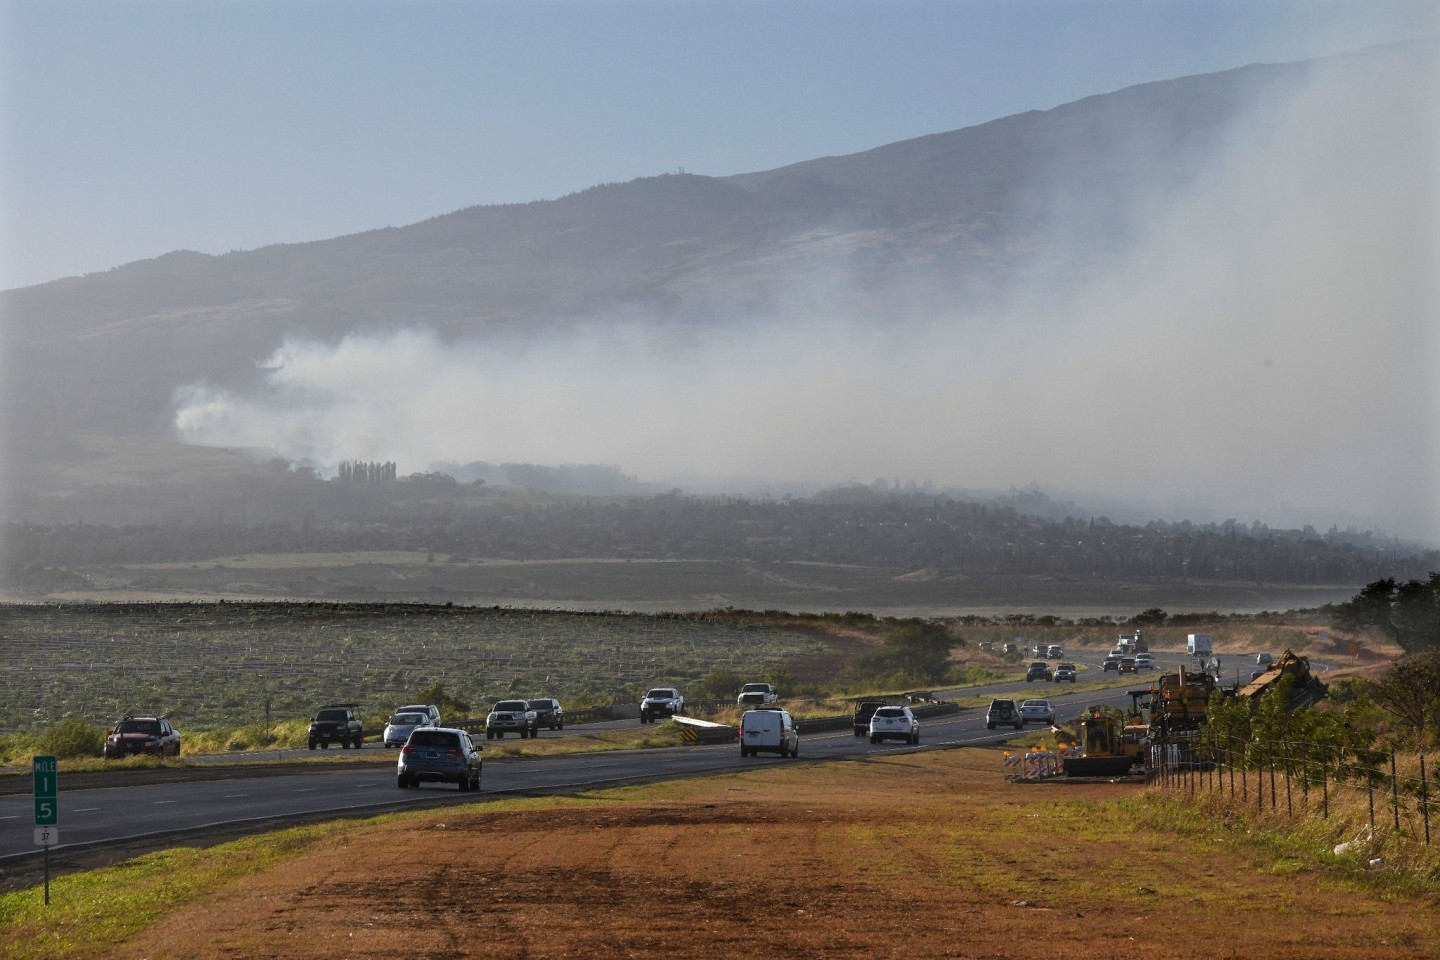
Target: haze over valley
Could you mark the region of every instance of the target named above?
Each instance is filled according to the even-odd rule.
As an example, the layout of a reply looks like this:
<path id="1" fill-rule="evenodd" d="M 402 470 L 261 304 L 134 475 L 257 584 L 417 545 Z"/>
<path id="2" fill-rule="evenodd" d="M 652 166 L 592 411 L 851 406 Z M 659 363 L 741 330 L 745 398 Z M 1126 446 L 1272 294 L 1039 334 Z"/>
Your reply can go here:
<path id="1" fill-rule="evenodd" d="M 1032 490 L 1083 515 L 1369 530 L 1425 545 L 1440 543 L 1440 341 L 1436 332 L 1436 45 L 1415 41 L 1302 63 L 1263 65 L 1142 85 L 851 154 L 725 177 L 675 173 L 598 186 L 555 200 L 464 209 L 408 226 L 219 255 L 182 252 L 0 294 L 6 334 L 7 516 L 17 522 L 194 522 L 195 495 L 146 497 L 121 488 L 199 489 L 216 465 L 187 447 L 244 451 L 234 469 L 265 472 L 272 457 L 327 478 L 351 461 L 396 463 L 399 477 L 475 464 L 598 465 L 590 474 L 625 478 L 618 488 L 570 491 L 644 494 L 665 490 L 782 498 L 844 488 L 995 498 Z"/>

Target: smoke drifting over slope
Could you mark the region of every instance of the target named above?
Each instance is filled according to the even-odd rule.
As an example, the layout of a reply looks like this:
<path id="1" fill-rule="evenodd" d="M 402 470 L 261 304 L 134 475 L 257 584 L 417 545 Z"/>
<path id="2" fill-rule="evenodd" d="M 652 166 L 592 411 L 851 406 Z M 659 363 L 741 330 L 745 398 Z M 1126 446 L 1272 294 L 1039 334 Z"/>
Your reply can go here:
<path id="1" fill-rule="evenodd" d="M 1440 541 L 1440 336 L 1437 332 L 1437 90 L 1384 82 L 1360 87 L 1319 70 L 1308 87 L 1237 122 L 1185 195 L 1158 198 L 1137 181 L 1134 207 L 1093 217 L 1082 194 L 1055 194 L 1049 202 L 1052 258 L 996 306 L 915 310 L 915 289 L 894 290 L 895 310 L 874 310 L 886 291 L 852 289 L 844 268 L 794 277 L 787 303 L 700 329 L 682 315 L 592 325 L 587 332 L 532 343 L 448 342 L 420 328 L 329 343 L 288 341 L 264 362 L 264 388 L 243 396 L 193 384 L 177 391 L 176 429 L 194 443 L 267 448 L 325 469 L 348 458 L 396 460 L 404 473 L 444 461 L 607 462 L 646 480 L 763 475 L 829 484 L 889 477 L 979 489 L 1025 485 L 1155 503 L 1196 505 L 1243 518 L 1323 524 L 1366 518 L 1397 534 Z M 1138 225 L 1120 256 L 1106 253 L 1115 238 L 1095 236 L 1101 222 Z"/>

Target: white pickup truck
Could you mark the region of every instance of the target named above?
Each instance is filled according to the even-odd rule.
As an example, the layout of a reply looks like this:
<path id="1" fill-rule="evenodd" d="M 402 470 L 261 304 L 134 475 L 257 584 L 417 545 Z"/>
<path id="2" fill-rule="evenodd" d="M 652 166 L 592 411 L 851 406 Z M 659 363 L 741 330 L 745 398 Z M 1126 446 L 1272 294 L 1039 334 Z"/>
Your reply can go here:
<path id="1" fill-rule="evenodd" d="M 684 699 L 678 688 L 651 688 L 640 702 L 640 719 L 642 724 L 654 722 L 658 718 L 668 717 L 684 713 Z"/>
<path id="2" fill-rule="evenodd" d="M 763 682 L 753 682 L 744 684 L 736 700 L 738 705 L 763 706 L 778 702 L 778 692 L 772 684 Z"/>

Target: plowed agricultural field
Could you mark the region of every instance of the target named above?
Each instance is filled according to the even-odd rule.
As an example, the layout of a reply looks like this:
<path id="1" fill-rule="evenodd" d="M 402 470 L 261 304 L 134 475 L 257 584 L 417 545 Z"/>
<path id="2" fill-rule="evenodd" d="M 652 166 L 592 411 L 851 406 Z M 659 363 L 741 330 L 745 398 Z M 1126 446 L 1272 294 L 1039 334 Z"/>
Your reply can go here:
<path id="1" fill-rule="evenodd" d="M 220 884 L 91 955 L 126 958 L 374 958 L 745 957 L 826 958 L 933 957 L 1068 960 L 1143 956 L 1175 958 L 1432 958 L 1440 956 L 1440 905 L 1380 887 L 1334 863 L 1279 861 L 1256 846 L 1201 831 L 1181 836 L 1147 813 L 1140 785 L 1005 782 L 994 750 L 915 753 L 835 764 L 764 760 L 744 774 L 569 798 L 482 803 L 374 822 L 313 838 L 283 863 Z"/>

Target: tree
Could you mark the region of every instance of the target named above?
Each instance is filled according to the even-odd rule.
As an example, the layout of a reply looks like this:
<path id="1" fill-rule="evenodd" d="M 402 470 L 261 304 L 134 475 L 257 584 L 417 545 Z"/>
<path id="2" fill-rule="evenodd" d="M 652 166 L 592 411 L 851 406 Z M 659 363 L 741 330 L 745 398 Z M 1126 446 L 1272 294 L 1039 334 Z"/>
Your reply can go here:
<path id="1" fill-rule="evenodd" d="M 1395 641 L 1408 653 L 1440 649 L 1440 572 L 1432 572 L 1428 580 L 1412 580 L 1402 584 L 1391 578 L 1374 581 L 1366 586 L 1352 599 L 1334 607 L 1331 614 L 1332 625 L 1351 631 L 1375 630 Z"/>
<path id="2" fill-rule="evenodd" d="M 735 697 L 743 682 L 739 674 L 732 670 L 722 667 L 718 667 L 711 670 L 700 682 L 696 692 L 699 699 L 727 700 Z"/>
<path id="3" fill-rule="evenodd" d="M 471 708 L 470 704 L 459 699 L 444 689 L 443 682 L 437 681 L 421 691 L 417 696 L 416 703 L 433 704 L 441 711 L 442 716 L 455 715 L 468 715 Z"/>
<path id="4" fill-rule="evenodd" d="M 1440 650 L 1432 650 L 1404 658 L 1394 663 L 1382 678 L 1373 685 L 1372 694 L 1376 703 L 1389 714 L 1414 729 L 1417 738 L 1424 742 L 1429 731 L 1431 738 L 1440 739 Z"/>
<path id="5" fill-rule="evenodd" d="M 1168 619 L 1168 614 L 1162 609 L 1157 607 L 1147 609 L 1131 618 L 1132 622 L 1138 624 L 1158 626 L 1162 624 Z"/>
<path id="6" fill-rule="evenodd" d="M 851 678 L 893 681 L 903 684 L 918 683 L 930 684 L 943 682 L 950 678 L 952 665 L 950 658 L 951 650 L 964 642 L 953 637 L 942 624 L 911 619 L 888 632 L 880 648 L 856 658 L 845 671 Z"/>

